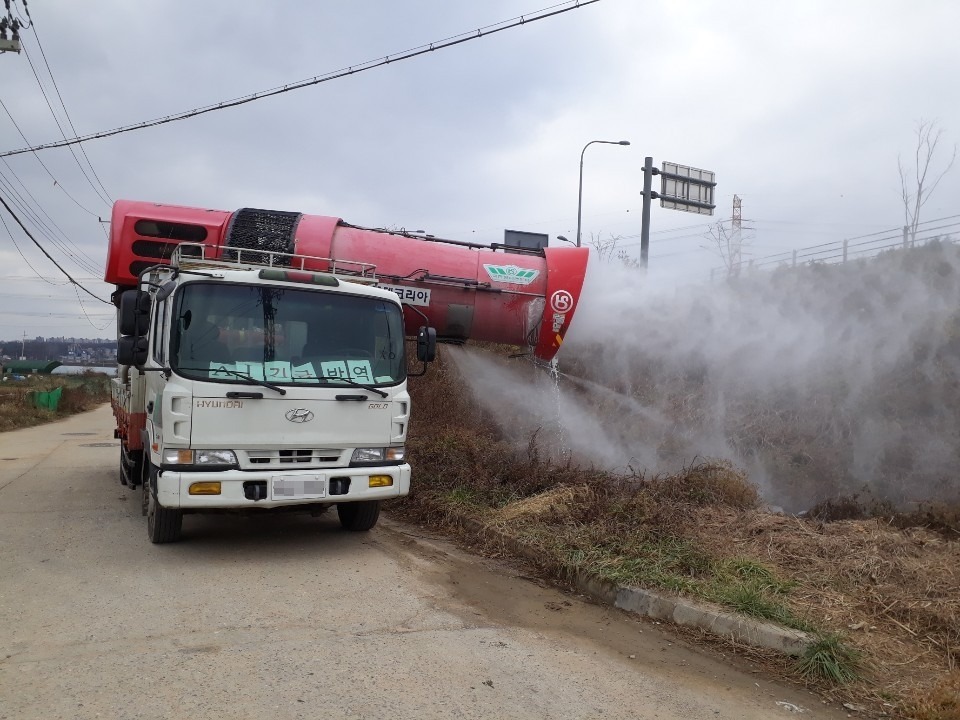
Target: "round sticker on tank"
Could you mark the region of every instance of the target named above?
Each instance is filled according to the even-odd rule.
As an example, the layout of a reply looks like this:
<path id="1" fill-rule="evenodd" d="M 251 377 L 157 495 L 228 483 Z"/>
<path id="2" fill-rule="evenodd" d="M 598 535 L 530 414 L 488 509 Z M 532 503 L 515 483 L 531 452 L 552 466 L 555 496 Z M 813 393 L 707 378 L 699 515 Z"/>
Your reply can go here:
<path id="1" fill-rule="evenodd" d="M 558 290 L 552 294 L 550 300 L 551 308 L 557 313 L 564 313 L 568 312 L 572 309 L 574 302 L 572 295 L 567 290 Z"/>

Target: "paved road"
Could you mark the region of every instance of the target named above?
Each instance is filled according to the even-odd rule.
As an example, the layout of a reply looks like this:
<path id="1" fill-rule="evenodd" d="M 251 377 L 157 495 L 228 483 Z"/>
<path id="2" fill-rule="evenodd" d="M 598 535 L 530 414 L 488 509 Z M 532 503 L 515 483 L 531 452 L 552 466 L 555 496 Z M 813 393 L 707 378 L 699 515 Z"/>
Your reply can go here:
<path id="1" fill-rule="evenodd" d="M 198 718 L 664 718 L 772 718 L 791 714 L 777 700 L 813 709 L 806 717 L 843 717 L 806 693 L 778 685 L 687 648 L 657 627 L 543 587 L 505 567 L 458 552 L 421 529 L 387 521 L 367 535 L 341 532 L 335 517 L 187 517 L 183 543 L 159 546 L 149 544 L 136 497 L 117 482 L 118 451 L 108 408 L 58 423 L 0 435 L 0 718 Z"/>

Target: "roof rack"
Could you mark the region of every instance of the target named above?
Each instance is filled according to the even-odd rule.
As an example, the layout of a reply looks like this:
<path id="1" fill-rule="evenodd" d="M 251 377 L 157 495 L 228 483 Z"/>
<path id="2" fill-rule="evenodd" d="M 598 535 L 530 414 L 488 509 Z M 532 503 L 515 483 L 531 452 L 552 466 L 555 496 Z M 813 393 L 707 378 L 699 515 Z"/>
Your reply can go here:
<path id="1" fill-rule="evenodd" d="M 170 266 L 178 268 L 216 267 L 234 269 L 252 269 L 264 267 L 326 273 L 330 275 L 343 277 L 355 282 L 377 282 L 376 265 L 372 263 L 321 257 L 283 253 L 274 251 L 232 247 L 219 247 L 198 243 L 178 243 L 170 260 Z"/>

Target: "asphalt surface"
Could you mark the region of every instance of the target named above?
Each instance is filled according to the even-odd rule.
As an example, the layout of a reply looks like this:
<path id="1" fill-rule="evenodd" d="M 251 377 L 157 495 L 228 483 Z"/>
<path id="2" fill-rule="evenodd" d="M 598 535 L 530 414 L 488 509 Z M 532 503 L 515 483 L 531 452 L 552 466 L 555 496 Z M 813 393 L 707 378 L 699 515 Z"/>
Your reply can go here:
<path id="1" fill-rule="evenodd" d="M 689 648 L 661 628 L 550 588 L 508 566 L 462 553 L 425 530 L 384 519 L 370 534 L 341 532 L 335 516 L 185 517 L 182 543 L 151 546 L 136 494 L 118 484 L 118 448 L 108 407 L 39 428 L 0 434 L 0 719 L 39 718 L 484 718 L 774 718 L 805 709 L 805 717 L 847 717 L 799 689 L 780 685 L 727 659 Z"/>

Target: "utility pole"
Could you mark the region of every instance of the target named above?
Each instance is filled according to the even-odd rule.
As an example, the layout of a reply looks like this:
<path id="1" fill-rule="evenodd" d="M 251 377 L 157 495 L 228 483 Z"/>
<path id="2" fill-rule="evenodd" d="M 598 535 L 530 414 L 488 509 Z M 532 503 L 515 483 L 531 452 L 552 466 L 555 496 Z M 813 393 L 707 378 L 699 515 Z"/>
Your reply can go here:
<path id="1" fill-rule="evenodd" d="M 660 173 L 653 165 L 653 157 L 645 157 L 643 171 L 644 176 L 643 185 L 641 223 L 641 251 L 640 264 L 643 269 L 648 268 L 651 200 L 658 196 L 652 189 L 653 175 Z"/>

